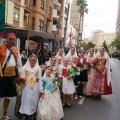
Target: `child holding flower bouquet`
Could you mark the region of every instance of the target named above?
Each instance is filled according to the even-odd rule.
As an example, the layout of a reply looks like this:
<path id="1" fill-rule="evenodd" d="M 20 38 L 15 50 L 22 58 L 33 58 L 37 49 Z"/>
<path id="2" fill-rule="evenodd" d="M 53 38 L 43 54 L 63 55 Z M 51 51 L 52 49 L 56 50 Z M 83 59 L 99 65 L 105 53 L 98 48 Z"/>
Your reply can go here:
<path id="1" fill-rule="evenodd" d="M 45 73 L 42 79 L 42 84 L 43 90 L 45 94 L 42 98 L 40 98 L 38 106 L 37 115 L 38 113 L 37 120 L 59 120 L 64 117 L 64 115 L 61 101 L 60 96 L 58 85 L 56 80 L 55 79 L 55 78 L 52 73 L 53 69 L 52 66 L 47 66 L 45 72 Z"/>
<path id="2" fill-rule="evenodd" d="M 71 106 L 69 102 L 68 101 L 74 98 L 75 87 L 74 84 L 73 80 L 73 76 L 74 75 L 70 74 L 70 69 L 72 68 L 68 65 L 69 63 L 69 58 L 65 57 L 62 62 L 58 77 L 62 77 L 62 90 L 64 98 L 63 107 L 66 105 L 70 107 Z"/>
<path id="3" fill-rule="evenodd" d="M 86 60 L 86 58 L 84 56 L 84 51 L 81 51 L 80 54 L 79 58 L 78 56 L 77 66 L 79 67 L 80 71 L 80 75 L 79 75 L 75 77 L 76 85 L 77 86 L 76 89 L 76 94 L 75 99 L 79 98 L 77 97 L 82 97 L 84 85 L 88 80 L 87 72 L 88 66 Z"/>
<path id="4" fill-rule="evenodd" d="M 24 85 L 20 88 L 19 84 L 16 84 L 16 85 L 18 89 L 18 96 L 19 94 L 16 104 L 15 109 L 15 111 L 16 109 L 15 114 L 18 118 L 18 119 L 23 120 L 21 119 L 28 120 L 36 120 L 36 114 L 38 102 L 40 95 L 41 94 L 45 94 L 42 92 L 41 75 L 41 69 L 40 69 L 37 61 L 37 57 L 35 55 L 31 55 L 28 59 L 26 63 L 23 68 L 23 70 L 20 76 L 22 77 L 22 78 L 18 78 L 18 80 L 23 78 L 24 79 L 25 81 Z M 16 110 L 19 109 L 19 112 Z M 19 107 L 20 104 L 20 109 Z"/>

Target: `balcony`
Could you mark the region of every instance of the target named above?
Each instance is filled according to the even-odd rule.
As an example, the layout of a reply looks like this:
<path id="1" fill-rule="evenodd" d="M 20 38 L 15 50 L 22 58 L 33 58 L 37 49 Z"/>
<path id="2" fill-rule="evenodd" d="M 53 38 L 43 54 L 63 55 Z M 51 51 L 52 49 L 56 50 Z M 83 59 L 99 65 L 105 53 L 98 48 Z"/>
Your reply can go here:
<path id="1" fill-rule="evenodd" d="M 31 13 L 32 9 L 32 5 L 30 4 L 25 4 L 24 7 L 25 12 L 30 13 Z"/>
<path id="2" fill-rule="evenodd" d="M 56 25 L 52 25 L 52 31 L 57 31 L 57 29 Z"/>
<path id="3" fill-rule="evenodd" d="M 54 19 L 59 20 L 59 16 L 57 14 L 57 10 L 55 9 L 53 9 L 53 18 L 56 18 Z"/>
<path id="4" fill-rule="evenodd" d="M 52 25 L 52 34 L 57 35 L 58 35 L 58 27 L 57 29 L 56 25 Z"/>
<path id="5" fill-rule="evenodd" d="M 58 2 L 58 0 L 54 0 L 54 9 L 57 9 L 59 12 L 61 8 L 61 3 Z"/>
<path id="6" fill-rule="evenodd" d="M 58 4 L 54 4 L 54 9 L 57 9 L 59 12 L 61 9 L 61 4 L 59 2 Z"/>

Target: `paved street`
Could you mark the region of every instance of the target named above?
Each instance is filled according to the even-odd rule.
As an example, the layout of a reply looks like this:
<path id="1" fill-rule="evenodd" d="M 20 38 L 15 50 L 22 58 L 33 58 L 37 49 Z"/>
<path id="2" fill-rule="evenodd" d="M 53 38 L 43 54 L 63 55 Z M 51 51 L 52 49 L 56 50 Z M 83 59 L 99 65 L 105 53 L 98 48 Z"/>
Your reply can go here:
<path id="1" fill-rule="evenodd" d="M 112 81 L 113 91 L 113 95 L 107 96 L 103 96 L 101 101 L 93 99 L 94 98 L 89 98 L 85 97 L 81 99 L 83 100 L 75 100 L 70 103 L 72 104 L 71 108 L 64 108 L 65 118 L 62 120 L 120 120 L 120 92 L 119 94 L 120 88 L 120 62 L 116 59 L 111 59 L 112 73 Z M 17 118 L 15 118 L 13 114 L 14 108 L 15 100 L 12 100 L 9 109 L 8 114 L 12 119 L 13 120 L 17 120 Z M 0 104 L 0 113 L 1 111 L 1 102 Z M 78 103 L 79 101 L 79 105 Z"/>

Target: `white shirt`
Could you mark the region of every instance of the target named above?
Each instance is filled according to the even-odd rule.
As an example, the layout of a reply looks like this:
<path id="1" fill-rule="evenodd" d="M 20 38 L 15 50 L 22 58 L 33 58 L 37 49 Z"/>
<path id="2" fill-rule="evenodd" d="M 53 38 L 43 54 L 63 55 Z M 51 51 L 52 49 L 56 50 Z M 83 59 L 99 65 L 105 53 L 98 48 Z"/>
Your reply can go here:
<path id="1" fill-rule="evenodd" d="M 83 58 L 81 58 L 80 61 L 83 65 Z"/>
<path id="2" fill-rule="evenodd" d="M 22 66 L 21 57 L 19 51 L 18 52 L 17 61 L 17 65 L 19 72 L 21 72 Z M 9 61 L 7 65 L 8 66 L 16 66 L 16 62 L 14 57 L 12 53 Z M 10 52 L 7 48 L 6 53 L 6 57 L 4 62 L 2 66 L 2 68 L 3 68 L 6 61 L 9 55 Z"/>

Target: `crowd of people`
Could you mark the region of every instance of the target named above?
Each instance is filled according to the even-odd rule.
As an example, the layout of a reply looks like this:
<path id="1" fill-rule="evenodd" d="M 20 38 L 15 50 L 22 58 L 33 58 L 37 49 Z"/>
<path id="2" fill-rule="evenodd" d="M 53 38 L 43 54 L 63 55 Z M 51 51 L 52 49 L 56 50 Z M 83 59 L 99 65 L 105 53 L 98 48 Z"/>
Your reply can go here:
<path id="1" fill-rule="evenodd" d="M 32 53 L 29 57 L 25 56 L 26 61 L 22 64 L 21 59 L 23 56 L 24 52 L 20 55 L 19 51 L 12 45 L 15 41 L 16 37 L 14 33 L 7 33 L 6 43 L 0 45 L 0 74 L 1 78 L 0 83 L 0 98 L 4 98 L 3 103 L 2 114 L 1 118 L 5 119 L 9 119 L 7 116 L 7 111 L 9 104 L 11 98 L 17 96 L 15 107 L 15 116 L 20 120 L 61 120 L 64 116 L 63 107 L 71 107 L 72 110 L 71 100 L 80 99 L 84 96 L 90 96 L 96 99 L 101 100 L 101 95 L 107 95 L 112 94 L 112 88 L 110 76 L 110 69 L 109 56 L 106 51 L 104 47 L 101 47 L 96 53 L 94 48 L 90 48 L 90 49 L 86 51 L 82 50 L 79 52 L 77 52 L 76 47 L 72 46 L 69 50 L 67 54 L 64 53 L 64 49 L 60 48 L 56 55 L 50 57 L 45 67 L 41 69 L 40 67 L 38 54 Z M 17 73 L 16 72 L 18 68 L 19 75 L 19 79 L 24 79 L 24 82 L 19 85 L 14 82 L 16 78 Z M 39 50 L 36 52 L 39 53 Z"/>
<path id="2" fill-rule="evenodd" d="M 35 54 L 37 57 L 39 65 L 41 65 L 45 64 L 45 62 L 49 60 L 50 57 L 55 56 L 56 53 L 51 51 L 48 52 L 44 49 L 36 49 L 28 50 L 28 56 L 27 54 L 27 50 L 23 49 L 24 50 L 20 50 L 21 57 L 22 63 L 22 65 L 24 65 L 29 57 L 30 55 Z"/>

